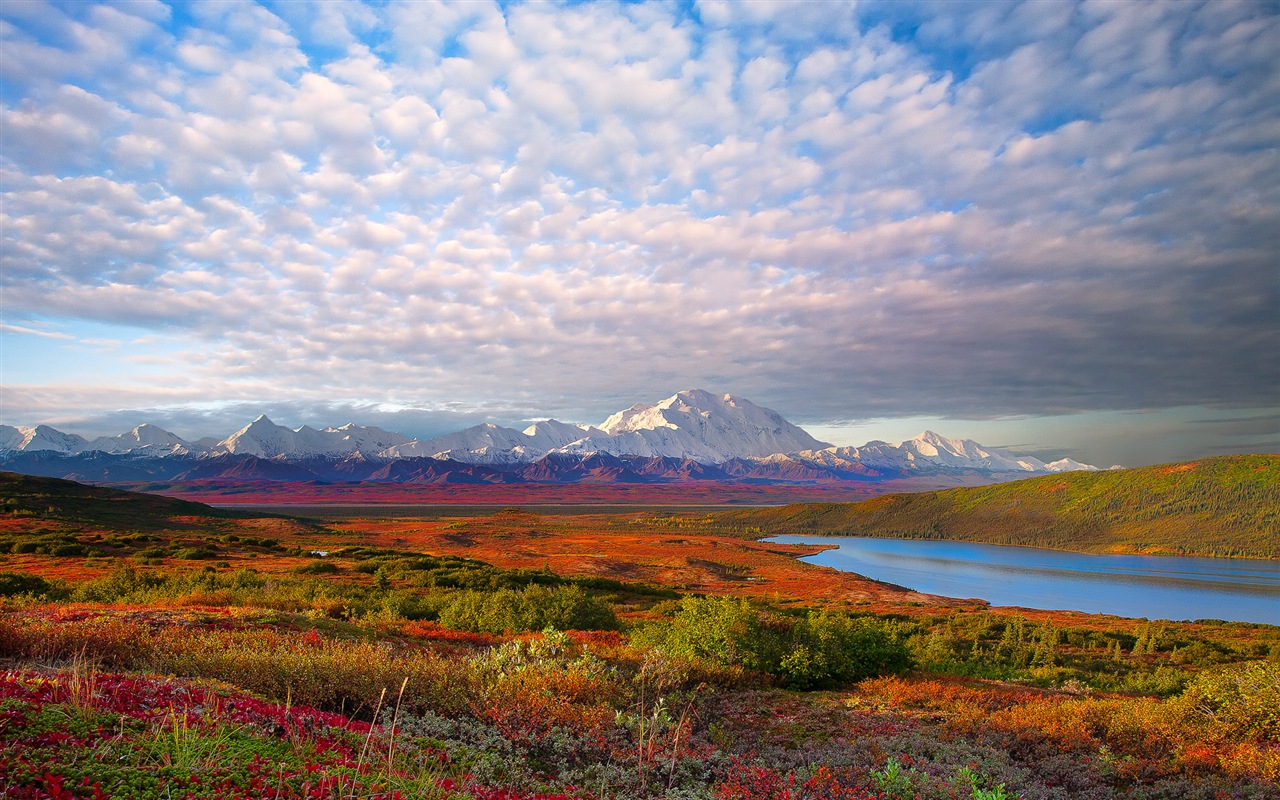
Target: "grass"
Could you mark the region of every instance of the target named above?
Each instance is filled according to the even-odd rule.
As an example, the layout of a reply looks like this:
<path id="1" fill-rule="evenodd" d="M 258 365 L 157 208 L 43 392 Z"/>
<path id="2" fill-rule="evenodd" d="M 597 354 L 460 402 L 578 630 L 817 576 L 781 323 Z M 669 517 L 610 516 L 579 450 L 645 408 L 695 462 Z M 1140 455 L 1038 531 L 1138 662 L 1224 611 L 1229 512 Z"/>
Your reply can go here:
<path id="1" fill-rule="evenodd" d="M 1250 455 L 1209 458 L 1194 462 L 1126 470 L 1066 473 L 989 486 L 886 496 L 853 504 L 808 504 L 725 513 L 716 517 L 722 524 L 746 532 L 773 535 L 786 533 L 956 540 L 1080 551 L 1237 557 L 1280 558 L 1280 456 Z"/>
<path id="2" fill-rule="evenodd" d="M 68 556 L 36 552 L 4 554 L 0 586 L 14 589 L 0 601 L 0 753 L 5 797 L 195 797 L 532 799 L 593 798 L 697 800 L 831 798 L 1161 798 L 1274 797 L 1280 777 L 1280 628 L 1248 624 L 1168 623 L 957 604 L 934 606 L 797 563 L 789 549 L 742 539 L 702 511 L 673 516 L 640 509 L 624 513 L 550 518 L 514 509 L 483 516 L 308 522 L 186 518 L 139 536 L 84 523 L 70 535 L 88 548 L 110 537 L 123 544 L 115 556 Z M 10 517 L 12 539 L 47 535 L 48 517 Z M 559 623 L 591 630 L 540 630 L 554 608 L 592 612 Z M 177 549 L 212 546 L 225 565 L 177 558 Z M 161 548 L 156 564 L 141 565 L 133 551 Z M 298 571 L 306 564 L 335 564 L 336 572 Z M 269 524 L 277 542 L 260 543 Z"/>

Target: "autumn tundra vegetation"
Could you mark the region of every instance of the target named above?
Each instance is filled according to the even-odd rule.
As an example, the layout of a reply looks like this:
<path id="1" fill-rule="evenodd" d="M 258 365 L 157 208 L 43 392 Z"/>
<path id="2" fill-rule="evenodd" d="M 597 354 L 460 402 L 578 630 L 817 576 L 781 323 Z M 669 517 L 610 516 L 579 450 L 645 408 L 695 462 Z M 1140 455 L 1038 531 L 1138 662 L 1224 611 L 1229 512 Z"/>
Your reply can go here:
<path id="1" fill-rule="evenodd" d="M 934 598 L 796 560 L 814 549 L 762 541 L 775 528 L 847 532 L 837 514 L 915 526 L 927 511 L 944 533 L 963 505 L 981 508 L 970 496 L 871 501 L 880 506 L 715 512 L 637 507 L 592 513 L 506 508 L 400 515 L 274 517 L 50 479 L 0 475 L 0 796 L 8 798 L 677 798 L 792 800 L 891 798 L 1269 798 L 1280 792 L 1280 627 L 1209 620 L 1181 622 L 990 607 L 980 601 Z M 1152 474 L 1166 512 L 1229 520 L 1213 548 L 1273 548 L 1280 471 L 1275 459 Z M 1080 513 L 1121 520 L 1087 545 L 1104 549 L 1153 543 L 1176 550 L 1168 525 L 1154 538 L 1128 519 L 1160 519 L 1138 483 L 1117 499 L 1073 476 L 1053 476 L 1053 487 L 1026 481 L 1022 496 L 1050 497 L 1034 509 L 1053 536 L 1089 528 Z M 1171 501 L 1168 486 L 1200 480 L 1184 501 Z"/>

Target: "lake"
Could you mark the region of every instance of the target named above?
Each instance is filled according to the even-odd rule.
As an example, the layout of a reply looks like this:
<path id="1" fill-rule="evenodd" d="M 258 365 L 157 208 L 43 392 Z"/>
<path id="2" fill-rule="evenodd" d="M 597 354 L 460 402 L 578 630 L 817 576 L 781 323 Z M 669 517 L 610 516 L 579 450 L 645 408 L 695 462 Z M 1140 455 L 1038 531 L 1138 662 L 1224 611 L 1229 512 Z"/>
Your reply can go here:
<path id="1" fill-rule="evenodd" d="M 847 537 L 779 536 L 766 540 L 777 543 L 838 545 L 838 549 L 828 550 L 803 560 L 936 595 L 957 598 L 976 598 L 998 605 L 1174 620 L 1216 619 L 1280 625 L 1280 561 L 1086 554 L 1029 548 L 955 542 Z"/>

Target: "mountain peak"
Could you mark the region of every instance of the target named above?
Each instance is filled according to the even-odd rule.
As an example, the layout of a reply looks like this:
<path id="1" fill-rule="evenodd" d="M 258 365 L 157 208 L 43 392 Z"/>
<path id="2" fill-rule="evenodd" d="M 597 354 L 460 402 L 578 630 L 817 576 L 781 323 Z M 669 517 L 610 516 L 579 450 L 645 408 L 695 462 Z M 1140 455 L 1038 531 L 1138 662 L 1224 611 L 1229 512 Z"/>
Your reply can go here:
<path id="1" fill-rule="evenodd" d="M 0 451 L 46 450 L 71 454 L 94 451 L 155 456 L 236 454 L 278 460 L 363 458 L 377 460 L 423 457 L 446 458 L 470 464 L 505 465 L 532 463 L 551 455 L 579 460 L 591 455 L 675 459 L 708 465 L 740 460 L 790 459 L 795 469 L 833 469 L 843 474 L 915 475 L 968 474 L 1004 475 L 1092 469 L 1069 458 L 1047 465 L 1031 456 L 1019 456 L 966 439 L 951 439 L 929 430 L 896 445 L 874 440 L 859 448 L 833 446 L 820 441 L 776 412 L 740 397 L 690 387 L 655 403 L 639 402 L 610 416 L 599 428 L 547 419 L 518 430 L 488 422 L 426 441 L 354 423 L 319 430 L 305 425 L 294 430 L 275 424 L 264 413 L 225 439 L 189 442 L 146 422 L 126 434 L 89 441 L 42 425 L 27 429 L 0 425 Z"/>
<path id="2" fill-rule="evenodd" d="M 691 406 L 705 409 L 709 407 L 713 408 L 726 405 L 729 400 L 733 399 L 731 394 L 717 395 L 702 389 L 695 389 L 681 390 L 658 404 L 659 407 L 669 407 L 678 403 L 683 403 Z"/>
<path id="3" fill-rule="evenodd" d="M 736 457 L 756 457 L 829 447 L 773 411 L 728 394 L 717 395 L 702 389 L 686 389 L 655 404 L 639 403 L 608 418 L 600 427 L 609 437 L 596 441 L 593 436 L 574 446 L 584 453 L 589 446 L 614 454 L 659 455 L 690 459 L 704 463 L 720 463 Z"/>

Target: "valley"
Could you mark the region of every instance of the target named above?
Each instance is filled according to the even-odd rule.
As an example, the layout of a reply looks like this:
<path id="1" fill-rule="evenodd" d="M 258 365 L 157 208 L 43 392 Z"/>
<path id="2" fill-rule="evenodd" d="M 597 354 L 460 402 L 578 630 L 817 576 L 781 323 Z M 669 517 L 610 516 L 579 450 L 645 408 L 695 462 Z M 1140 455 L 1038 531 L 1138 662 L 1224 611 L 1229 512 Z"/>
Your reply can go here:
<path id="1" fill-rule="evenodd" d="M 0 769 L 18 796 L 143 798 L 176 791 L 191 797 L 272 797 L 599 798 L 1009 798 L 1269 796 L 1280 779 L 1280 734 L 1269 711 L 1280 697 L 1280 628 L 1259 624 L 1170 621 L 1004 607 L 928 595 L 797 560 L 822 548 L 764 542 L 749 518 L 783 509 L 515 507 L 345 508 L 330 517 L 314 505 L 301 517 L 248 507 L 223 508 L 27 475 L 0 479 L 0 658 L 7 659 L 0 700 L 8 721 L 0 739 Z"/>

